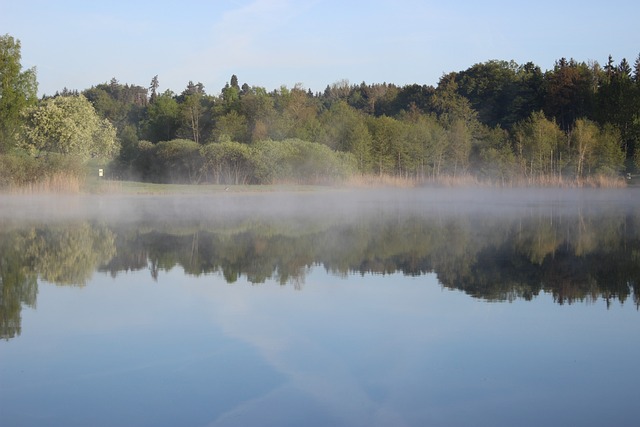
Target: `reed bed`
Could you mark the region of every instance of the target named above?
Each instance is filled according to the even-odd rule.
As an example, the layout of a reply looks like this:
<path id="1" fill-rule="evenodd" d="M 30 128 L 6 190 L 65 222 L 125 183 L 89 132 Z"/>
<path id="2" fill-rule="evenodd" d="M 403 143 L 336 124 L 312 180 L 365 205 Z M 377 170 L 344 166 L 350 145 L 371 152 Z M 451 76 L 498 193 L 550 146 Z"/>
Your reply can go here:
<path id="1" fill-rule="evenodd" d="M 501 180 L 493 179 L 483 179 L 473 175 L 459 175 L 455 176 L 443 175 L 435 178 L 423 179 L 418 179 L 414 177 L 402 177 L 390 175 L 353 175 L 337 186 L 352 188 L 404 188 L 427 187 L 450 188 L 569 188 L 591 188 L 614 189 L 624 188 L 628 186 L 628 180 L 622 177 L 595 176 L 578 179 L 571 179 L 555 176 L 544 176 L 532 178 L 521 177 Z M 13 194 L 73 194 L 86 193 L 99 194 L 130 193 L 137 188 L 144 190 L 140 193 L 150 192 L 147 188 L 152 185 L 157 187 L 163 185 L 137 182 L 90 179 L 80 176 L 59 172 L 42 178 L 35 182 L 21 184 L 11 184 L 5 187 L 2 192 Z M 190 192 L 190 188 L 200 191 L 212 186 L 190 185 L 167 185 L 165 191 L 172 192 Z M 278 183 L 275 187 L 280 188 L 289 186 L 297 189 L 323 187 L 323 185 L 305 185 L 289 183 Z M 274 187 L 274 185 L 249 185 L 241 187 L 246 191 L 251 188 L 257 189 Z M 225 186 L 213 186 L 221 189 Z"/>
<path id="2" fill-rule="evenodd" d="M 452 188 L 471 187 L 518 188 L 539 188 L 543 187 L 552 188 L 625 188 L 629 184 L 625 178 L 600 175 L 574 179 L 565 178 L 560 176 L 517 177 L 508 179 L 497 179 L 481 178 L 467 173 L 466 175 L 444 175 L 422 179 L 411 177 L 402 177 L 390 175 L 359 175 L 350 177 L 343 184 L 348 187 L 361 188 L 386 187 L 404 188 L 421 187 L 427 186 Z"/>
<path id="3" fill-rule="evenodd" d="M 46 193 L 69 194 L 80 193 L 83 182 L 79 177 L 63 173 L 56 173 L 50 176 L 47 176 L 37 181 L 27 183 L 20 185 L 12 184 L 7 187 L 7 192 L 13 194 L 39 194 Z"/>

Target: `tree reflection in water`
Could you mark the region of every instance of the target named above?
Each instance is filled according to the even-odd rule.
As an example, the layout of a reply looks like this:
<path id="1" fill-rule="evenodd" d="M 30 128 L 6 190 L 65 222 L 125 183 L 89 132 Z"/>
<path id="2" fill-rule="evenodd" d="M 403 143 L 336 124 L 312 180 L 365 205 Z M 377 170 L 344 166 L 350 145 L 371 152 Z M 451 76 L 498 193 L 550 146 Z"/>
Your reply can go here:
<path id="1" fill-rule="evenodd" d="M 234 283 L 241 275 L 254 285 L 270 280 L 301 287 L 310 268 L 319 265 L 335 275 L 403 273 L 414 276 L 435 272 L 442 286 L 461 290 L 475 298 L 494 301 L 530 300 L 542 292 L 552 294 L 556 303 L 590 302 L 600 298 L 625 303 L 630 297 L 637 308 L 640 304 L 640 225 L 637 213 L 613 208 L 609 210 L 563 212 L 558 209 L 532 210 L 513 215 L 454 212 L 436 213 L 379 210 L 355 216 L 304 216 L 288 217 L 244 215 L 179 222 L 149 220 L 128 222 L 67 221 L 63 223 L 4 226 L 0 232 L 0 335 L 6 340 L 20 334 L 21 305 L 36 306 L 37 280 L 63 285 L 84 286 L 96 271 L 107 272 L 115 278 L 120 272 L 148 269 L 155 279 L 164 271 L 180 266 L 189 276 L 220 272 L 228 283 Z"/>

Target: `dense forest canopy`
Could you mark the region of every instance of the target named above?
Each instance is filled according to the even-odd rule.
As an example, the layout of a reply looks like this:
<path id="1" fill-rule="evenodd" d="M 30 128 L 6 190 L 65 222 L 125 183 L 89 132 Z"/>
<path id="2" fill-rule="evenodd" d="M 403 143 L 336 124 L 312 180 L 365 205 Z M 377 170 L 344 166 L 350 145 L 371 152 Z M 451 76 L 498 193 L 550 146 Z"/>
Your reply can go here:
<path id="1" fill-rule="evenodd" d="M 535 64 L 496 60 L 475 64 L 465 70 L 444 74 L 436 86 L 417 83 L 408 85 L 339 81 L 327 86 L 323 92 L 313 93 L 300 85 L 271 90 L 241 82 L 234 74 L 223 88 L 208 93 L 202 84 L 189 81 L 181 94 L 162 89 L 160 76 L 154 76 L 148 85 L 122 84 L 116 78 L 81 91 L 64 89 L 50 97 L 34 100 L 35 70 L 20 71 L 20 44 L 7 35 L 0 37 L 2 89 L 0 93 L 0 160 L 6 172 L 26 163 L 24 151 L 36 156 L 45 153 L 112 155 L 111 177 L 166 182 L 262 183 L 288 181 L 311 183 L 326 182 L 354 175 L 389 175 L 419 181 L 444 177 L 469 176 L 493 182 L 560 180 L 579 180 L 597 176 L 615 177 L 634 170 L 634 160 L 640 159 L 640 54 L 632 65 L 624 58 L 617 62 L 609 56 L 605 65 L 562 58 L 547 72 Z M 60 102 L 56 98 L 87 98 L 92 108 L 76 112 L 76 121 L 46 112 Z M 83 128 L 78 123 L 95 123 L 92 137 L 74 141 L 59 129 Z M 0 184 L 12 183 L 12 177 L 0 171 Z"/>

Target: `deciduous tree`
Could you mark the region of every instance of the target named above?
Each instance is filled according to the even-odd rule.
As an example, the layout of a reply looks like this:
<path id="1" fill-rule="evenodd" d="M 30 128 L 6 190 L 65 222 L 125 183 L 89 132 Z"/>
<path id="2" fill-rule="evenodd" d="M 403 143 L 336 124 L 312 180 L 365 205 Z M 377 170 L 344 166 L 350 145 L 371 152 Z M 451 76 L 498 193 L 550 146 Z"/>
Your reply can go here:
<path id="1" fill-rule="evenodd" d="M 535 178 L 546 175 L 554 175 L 561 172 L 561 162 L 566 162 L 566 157 L 562 161 L 562 142 L 566 137 L 555 122 L 548 120 L 545 116 L 543 112 L 535 112 L 527 120 L 518 123 L 514 128 L 514 133 L 517 151 L 522 168 L 522 171 L 526 176 Z"/>
<path id="2" fill-rule="evenodd" d="M 20 41 L 7 34 L 0 37 L 0 153 L 5 152 L 16 145 L 20 128 L 23 121 L 22 112 L 37 102 L 37 92 L 36 71 L 34 67 L 22 72 L 20 45 Z"/>
<path id="3" fill-rule="evenodd" d="M 572 150 L 574 154 L 575 172 L 577 177 L 583 177 L 585 170 L 585 165 L 591 164 L 594 151 L 598 141 L 599 133 L 597 125 L 590 121 L 583 119 L 578 119 L 570 135 Z"/>
<path id="4" fill-rule="evenodd" d="M 204 111 L 202 103 L 202 99 L 204 95 L 204 87 L 201 83 L 195 84 L 190 81 L 186 89 L 182 94 L 183 101 L 180 105 L 184 120 L 191 133 L 194 142 L 200 143 L 201 127 L 200 121 L 203 115 Z"/>
<path id="5" fill-rule="evenodd" d="M 76 155 L 82 158 L 98 157 L 111 158 L 120 150 L 115 129 L 108 120 L 100 118 L 91 104 L 83 95 L 77 96 L 49 98 L 43 101 L 36 107 L 29 108 L 26 113 L 25 138 L 25 144 L 31 150 L 37 152 L 53 152 L 67 155 Z"/>
<path id="6" fill-rule="evenodd" d="M 179 106 L 172 91 L 167 90 L 156 98 L 155 102 L 149 105 L 147 112 L 147 117 L 142 123 L 142 133 L 144 137 L 152 142 L 166 141 L 174 139 L 180 125 Z"/>

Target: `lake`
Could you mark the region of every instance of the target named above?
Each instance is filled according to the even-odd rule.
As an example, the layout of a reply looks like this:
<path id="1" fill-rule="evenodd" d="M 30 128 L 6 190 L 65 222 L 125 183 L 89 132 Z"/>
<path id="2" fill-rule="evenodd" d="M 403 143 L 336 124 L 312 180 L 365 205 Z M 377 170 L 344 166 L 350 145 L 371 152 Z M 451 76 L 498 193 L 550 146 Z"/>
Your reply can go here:
<path id="1" fill-rule="evenodd" d="M 640 381 L 640 190 L 477 189 L 349 190 L 240 193 L 232 190 L 226 193 L 182 196 L 0 196 L 0 426 L 556 426 L 636 426 Z"/>

